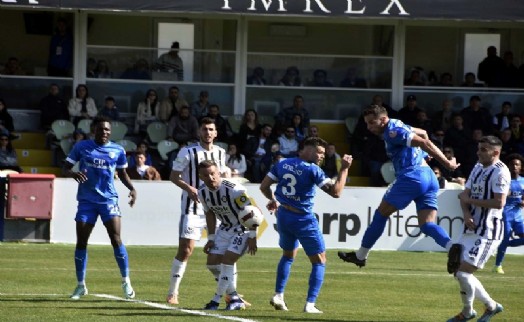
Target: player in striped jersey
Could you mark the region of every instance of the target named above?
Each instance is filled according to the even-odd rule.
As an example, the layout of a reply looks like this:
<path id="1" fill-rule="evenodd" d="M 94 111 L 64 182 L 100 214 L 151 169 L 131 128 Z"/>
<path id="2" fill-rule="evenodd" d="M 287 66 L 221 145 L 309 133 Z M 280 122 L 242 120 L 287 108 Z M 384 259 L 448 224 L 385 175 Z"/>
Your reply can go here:
<path id="1" fill-rule="evenodd" d="M 448 255 L 448 271 L 455 274 L 460 287 L 460 292 L 463 304 L 463 310 L 457 315 L 449 319 L 448 322 L 457 322 L 470 320 L 477 316 L 473 308 L 473 302 L 475 298 L 484 303 L 486 308 L 484 313 L 477 321 L 482 322 L 490 321 L 491 317 L 503 310 L 503 306 L 494 301 L 486 291 L 480 281 L 473 275 L 478 269 L 482 269 L 489 258 L 497 249 L 503 237 L 504 231 L 504 223 L 502 217 L 502 212 L 505 205 L 511 179 L 509 170 L 505 164 L 499 160 L 502 146 L 502 142 L 497 137 L 487 136 L 480 139 L 477 152 L 478 162 L 471 172 L 466 184 L 466 189 L 458 195 L 464 219 L 464 231 L 459 243 L 452 246 Z"/>
<path id="2" fill-rule="evenodd" d="M 497 251 L 496 262 L 493 271 L 500 274 L 504 274 L 504 270 L 502 268 L 502 264 L 506 251 L 507 247 L 515 247 L 524 245 L 524 219 L 522 209 L 524 205 L 524 177 L 520 176 L 524 159 L 520 154 L 515 153 L 509 155 L 506 159 L 506 164 L 510 170 L 511 174 L 511 178 L 510 191 L 507 198 L 506 204 L 503 211 L 504 227 L 504 237 Z M 520 238 L 510 240 L 512 232 Z"/>
<path id="3" fill-rule="evenodd" d="M 217 131 L 214 121 L 210 118 L 202 118 L 199 132 L 200 142 L 182 148 L 173 162 L 170 180 L 176 185 L 182 189 L 181 206 L 181 212 L 179 228 L 179 245 L 177 253 L 172 264 L 170 284 L 168 292 L 167 301 L 170 304 L 178 304 L 178 295 L 179 287 L 185 271 L 187 263 L 193 251 L 195 242 L 201 238 L 202 231 L 205 227 L 205 216 L 202 206 L 199 202 L 197 189 L 202 183 L 198 175 L 198 164 L 205 160 L 212 160 L 216 162 L 220 173 L 225 175 L 228 171 L 225 162 L 226 151 L 218 146 L 213 145 L 213 141 L 217 135 Z"/>
<path id="4" fill-rule="evenodd" d="M 256 228 L 248 231 L 240 222 L 238 212 L 248 205 L 256 205 L 247 194 L 243 186 L 226 180 L 222 180 L 216 163 L 208 159 L 200 163 L 198 167 L 200 177 L 204 184 L 198 190 L 199 199 L 205 211 L 208 230 L 208 241 L 204 248 L 204 252 L 208 254 L 207 267 L 213 273 L 218 282 L 216 292 L 212 300 L 203 309 L 217 310 L 221 299 L 225 292 L 231 298 L 225 310 L 240 310 L 246 307 L 244 301 L 238 296 L 234 282 L 235 264 L 246 250 L 254 256 L 257 250 L 256 235 Z M 216 230 L 217 218 L 220 222 L 220 226 Z"/>

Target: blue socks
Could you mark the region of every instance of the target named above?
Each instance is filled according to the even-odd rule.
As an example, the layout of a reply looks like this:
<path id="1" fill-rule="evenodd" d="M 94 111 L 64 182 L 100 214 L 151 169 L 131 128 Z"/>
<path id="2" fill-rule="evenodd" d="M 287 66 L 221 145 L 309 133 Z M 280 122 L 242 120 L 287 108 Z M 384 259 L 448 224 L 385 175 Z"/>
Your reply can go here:
<path id="1" fill-rule="evenodd" d="M 77 280 L 79 282 L 84 282 L 85 280 L 88 256 L 87 255 L 87 249 L 75 249 L 75 255 L 74 253 L 75 260 L 75 264 Z"/>
<path id="2" fill-rule="evenodd" d="M 291 266 L 294 260 L 295 259 L 283 256 L 282 256 L 277 267 L 277 272 L 275 290 L 276 293 L 283 293 L 289 277 L 291 269 Z"/>
<path id="3" fill-rule="evenodd" d="M 365 248 L 371 249 L 376 242 L 384 232 L 388 219 L 388 217 L 382 216 L 376 209 L 371 223 L 366 230 L 361 243 L 361 246 Z"/>
<path id="4" fill-rule="evenodd" d="M 307 303 L 315 303 L 323 283 L 325 270 L 325 264 L 321 263 L 312 263 L 312 269 L 309 280 L 309 285 L 307 297 Z"/>
<path id="5" fill-rule="evenodd" d="M 432 222 L 428 222 L 420 226 L 420 230 L 425 234 L 429 236 L 435 240 L 435 242 L 443 248 L 446 248 L 447 243 L 451 240 L 448 234 L 447 233 L 443 228 L 436 224 Z"/>
<path id="6" fill-rule="evenodd" d="M 128 255 L 125 247 L 123 243 L 118 247 L 114 248 L 114 255 L 121 272 L 121 276 L 123 277 L 127 277 L 129 276 L 129 272 Z"/>
<path id="7" fill-rule="evenodd" d="M 509 241 L 509 247 L 516 247 L 524 245 L 524 238 L 517 238 L 519 239 L 514 239 Z"/>

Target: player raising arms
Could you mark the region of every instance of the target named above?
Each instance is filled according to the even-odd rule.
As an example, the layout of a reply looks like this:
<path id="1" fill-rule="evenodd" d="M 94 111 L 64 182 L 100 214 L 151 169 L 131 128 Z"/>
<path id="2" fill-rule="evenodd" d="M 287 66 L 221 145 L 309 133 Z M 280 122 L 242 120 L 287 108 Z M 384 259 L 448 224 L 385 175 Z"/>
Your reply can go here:
<path id="1" fill-rule="evenodd" d="M 504 224 L 504 237 L 497 251 L 495 266 L 493 268 L 493 272 L 504 274 L 502 266 L 507 247 L 516 247 L 524 245 L 524 219 L 522 209 L 524 206 L 524 177 L 520 176 L 524 159 L 520 154 L 515 153 L 508 155 L 505 162 L 510 171 L 511 179 L 510 190 L 508 194 L 503 212 Z M 519 238 L 509 240 L 513 231 Z"/>
<path id="2" fill-rule="evenodd" d="M 395 171 L 396 179 L 386 192 L 378 208 L 375 212 L 372 222 L 366 230 L 362 240 L 361 245 L 357 252 L 338 252 L 338 256 L 344 261 L 353 263 L 360 267 L 365 266 L 370 250 L 383 233 L 390 215 L 396 211 L 404 209 L 414 200 L 416 206 L 419 226 L 421 231 L 435 240 L 438 245 L 449 250 L 452 244 L 448 233 L 434 222 L 437 215 L 437 193 L 439 189 L 438 181 L 434 173 L 425 160 L 428 154 L 448 169 L 453 170 L 460 166 L 453 160 L 448 160 L 440 150 L 429 138 L 425 130 L 409 126 L 398 120 L 389 118 L 385 108 L 377 105 L 371 105 L 362 112 L 369 131 L 378 136 L 383 137 L 386 145 L 386 151 L 393 163 Z"/>
<path id="3" fill-rule="evenodd" d="M 74 256 L 78 285 L 70 297 L 75 300 L 88 293 L 85 280 L 88 256 L 87 251 L 88 240 L 99 215 L 106 229 L 114 250 L 114 255 L 121 272 L 122 280 L 122 286 L 125 298 L 135 298 L 135 293 L 130 283 L 129 272 L 128 255 L 120 236 L 121 224 L 121 215 L 118 204 L 118 196 L 114 185 L 115 169 L 121 182 L 130 190 L 130 206 L 134 205 L 136 198 L 136 192 L 125 170 L 127 166 L 126 154 L 123 147 L 108 140 L 111 134 L 111 122 L 108 118 L 98 117 L 93 120 L 95 131 L 94 140 L 85 140 L 75 144 L 64 163 L 63 171 L 66 176 L 74 178 L 79 184 L 77 193 L 78 207 L 75 219 L 76 223 L 77 242 Z M 79 161 L 79 171 L 75 172 L 71 169 Z"/>
<path id="4" fill-rule="evenodd" d="M 349 167 L 352 162 L 352 157 L 348 155 L 343 155 L 341 169 L 335 182 L 326 177 L 318 165 L 324 158 L 327 142 L 317 137 L 309 137 L 303 143 L 303 148 L 299 153 L 299 157 L 286 159 L 274 165 L 260 185 L 260 189 L 264 196 L 270 200 L 267 205 L 268 210 L 276 211 L 277 225 L 279 236 L 279 245 L 283 250 L 283 254 L 278 265 L 275 292 L 269 303 L 277 310 L 289 310 L 284 300 L 284 290 L 290 274 L 292 264 L 296 256 L 299 242 L 303 247 L 312 264 L 306 303 L 304 313 L 323 313 L 314 305 L 322 285 L 324 277 L 326 257 L 324 240 L 318 224 L 318 220 L 313 212 L 313 199 L 315 195 L 315 185 L 336 199 L 339 197 L 345 185 Z M 271 188 L 272 183 L 278 183 L 274 194 Z"/>
<path id="5" fill-rule="evenodd" d="M 479 140 L 477 153 L 478 157 L 478 162 L 472 170 L 466 183 L 465 188 L 458 196 L 464 219 L 464 231 L 458 244 L 454 244 L 449 253 L 449 272 L 455 275 L 460 287 L 460 294 L 463 304 L 463 310 L 457 315 L 449 319 L 448 322 L 461 322 L 470 320 L 476 317 L 477 313 L 473 309 L 473 303 L 475 298 L 481 301 L 486 307 L 484 314 L 476 321 L 481 322 L 489 322 L 494 315 L 503 311 L 503 306 L 494 301 L 486 291 L 480 281 L 473 275 L 478 269 L 482 269 L 489 258 L 493 255 L 503 238 L 504 224 L 502 212 L 506 202 L 507 194 L 509 190 L 511 178 L 510 172 L 504 163 L 499 160 L 502 146 L 501 140 L 494 136 L 486 136 Z M 457 267 L 453 263 L 458 263 Z"/>
<path id="6" fill-rule="evenodd" d="M 236 273 L 234 266 L 246 250 L 254 256 L 257 250 L 256 235 L 256 227 L 248 231 L 240 222 L 239 213 L 245 207 L 253 204 L 244 187 L 221 178 L 217 165 L 214 161 L 206 160 L 197 165 L 200 178 L 204 183 L 198 190 L 199 199 L 203 206 L 206 216 L 208 231 L 208 241 L 204 248 L 204 252 L 208 254 L 207 267 L 215 276 L 218 282 L 215 297 L 203 308 L 209 310 L 217 310 L 222 297 L 226 292 L 230 300 L 225 310 L 241 310 L 245 308 L 245 303 L 238 295 L 233 280 Z M 221 220 L 220 225 L 216 231 L 217 219 Z"/>
<path id="7" fill-rule="evenodd" d="M 201 238 L 202 231 L 205 227 L 205 216 L 202 206 L 199 202 L 198 195 L 198 188 L 202 183 L 198 175 L 198 167 L 199 163 L 205 160 L 211 160 L 215 161 L 218 167 L 218 171 L 223 174 L 227 172 L 227 168 L 225 165 L 226 151 L 218 146 L 213 145 L 213 141 L 217 135 L 217 131 L 213 119 L 207 117 L 202 119 L 199 131 L 200 142 L 186 146 L 180 150 L 173 164 L 170 179 L 173 183 L 182 189 L 181 204 L 181 212 L 179 230 L 179 244 L 177 253 L 172 263 L 170 284 L 166 301 L 170 304 L 179 304 L 178 296 L 180 284 L 184 275 L 188 260 L 192 254 L 196 240 Z"/>

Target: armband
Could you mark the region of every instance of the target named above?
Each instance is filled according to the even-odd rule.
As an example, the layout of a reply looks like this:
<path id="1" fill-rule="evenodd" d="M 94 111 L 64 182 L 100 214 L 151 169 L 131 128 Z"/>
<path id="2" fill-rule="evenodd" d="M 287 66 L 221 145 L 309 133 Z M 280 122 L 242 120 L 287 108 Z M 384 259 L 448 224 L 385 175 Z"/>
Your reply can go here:
<path id="1" fill-rule="evenodd" d="M 255 230 L 249 230 L 248 234 L 248 238 L 256 238 L 257 236 L 257 231 Z"/>
<path id="2" fill-rule="evenodd" d="M 209 234 L 208 237 L 208 241 L 213 241 L 214 243 L 215 239 L 215 234 Z"/>

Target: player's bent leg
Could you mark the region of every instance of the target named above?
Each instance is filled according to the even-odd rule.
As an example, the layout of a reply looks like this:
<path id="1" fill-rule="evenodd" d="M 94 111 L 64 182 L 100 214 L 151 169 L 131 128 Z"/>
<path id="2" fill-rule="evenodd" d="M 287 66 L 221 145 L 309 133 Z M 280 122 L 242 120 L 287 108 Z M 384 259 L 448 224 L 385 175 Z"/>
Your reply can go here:
<path id="1" fill-rule="evenodd" d="M 418 215 L 419 225 L 422 232 L 435 240 L 435 242 L 443 248 L 448 249 L 451 239 L 446 231 L 441 227 L 434 222 L 436 218 L 437 214 L 436 209 L 422 209 L 418 211 Z"/>

